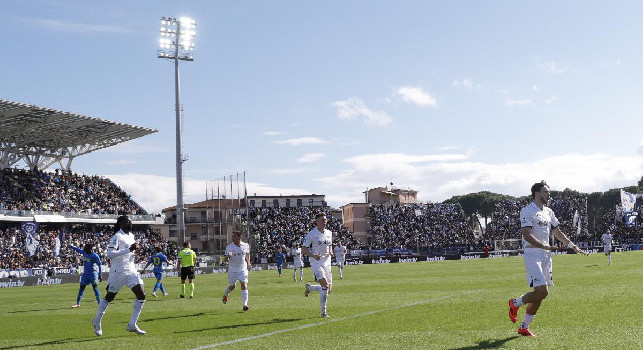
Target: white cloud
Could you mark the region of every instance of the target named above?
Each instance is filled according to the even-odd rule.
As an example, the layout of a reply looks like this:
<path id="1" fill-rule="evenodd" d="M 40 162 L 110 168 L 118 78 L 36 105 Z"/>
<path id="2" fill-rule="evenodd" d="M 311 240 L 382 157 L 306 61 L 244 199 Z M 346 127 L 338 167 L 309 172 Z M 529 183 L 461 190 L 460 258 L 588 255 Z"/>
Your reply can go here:
<path id="1" fill-rule="evenodd" d="M 400 87 L 397 91 L 397 95 L 401 96 L 403 101 L 408 103 L 412 103 L 423 107 L 428 106 L 435 107 L 437 104 L 436 99 L 419 87 L 406 86 L 408 87 Z"/>
<path id="2" fill-rule="evenodd" d="M 375 111 L 368 108 L 361 100 L 354 98 L 350 98 L 346 100 L 333 102 L 332 105 L 338 108 L 337 114 L 340 119 L 349 120 L 359 117 L 364 117 L 367 124 L 371 126 L 387 126 L 392 120 L 385 111 Z"/>
<path id="3" fill-rule="evenodd" d="M 123 160 L 118 160 L 110 161 L 106 162 L 106 164 L 111 165 L 129 165 L 138 164 L 138 162 L 133 160 L 129 160 L 121 159 Z"/>
<path id="4" fill-rule="evenodd" d="M 320 138 L 314 137 L 300 137 L 302 138 L 297 138 L 289 139 L 278 141 L 274 141 L 274 143 L 279 144 L 285 144 L 293 146 L 298 146 L 306 144 L 322 144 L 329 143 L 329 141 L 326 141 Z"/>
<path id="5" fill-rule="evenodd" d="M 417 190 L 420 201 L 442 201 L 455 196 L 484 190 L 514 196 L 528 196 L 530 185 L 545 178 L 554 190 L 572 189 L 588 193 L 636 184 L 643 173 L 643 139 L 635 154 L 614 156 L 603 154 L 562 154 L 516 163 L 492 164 L 476 161 L 471 151 L 465 154 L 425 155 L 390 154 L 375 154 L 356 156 L 345 160 L 347 167 L 325 177 L 315 178 L 316 183 L 307 184 L 308 189 L 290 188 L 291 178 L 272 180 L 285 182 L 268 184 L 248 181 L 248 195 L 292 195 L 316 193 L 325 194 L 327 202 L 334 207 L 339 207 L 348 203 L 363 202 L 365 189 L 386 185 L 391 180 L 396 186 Z M 148 211 L 157 212 L 176 203 L 175 178 L 140 174 L 106 175 L 127 192 Z M 205 200 L 205 180 L 187 178 L 184 186 L 186 204 Z M 300 169 L 282 169 L 283 173 Z M 235 184 L 232 196 L 237 196 Z"/>
<path id="6" fill-rule="evenodd" d="M 276 187 L 267 185 L 263 183 L 249 182 L 247 184 L 248 191 L 248 195 L 254 195 L 254 194 L 266 196 L 283 195 L 300 195 L 311 194 L 311 192 L 303 189 L 283 187 Z"/>
<path id="7" fill-rule="evenodd" d="M 105 175 L 125 191 L 144 208 L 150 213 L 159 213 L 164 209 L 176 205 L 176 182 L 175 177 L 130 173 L 132 174 L 112 175 Z M 210 192 L 214 185 L 214 195 L 216 198 L 217 184 L 204 179 L 184 178 L 184 198 L 185 203 L 195 203 L 205 200 L 206 188 L 206 182 Z M 287 195 L 310 194 L 307 190 L 285 187 L 281 188 L 267 185 L 262 183 L 252 182 L 246 182 L 248 195 L 252 195 L 255 193 L 259 195 Z M 221 196 L 225 195 L 235 198 L 237 197 L 237 186 L 235 181 L 232 190 L 232 194 L 230 194 L 230 186 L 229 181 L 224 187 L 221 181 L 219 192 Z M 243 197 L 243 182 L 239 181 L 240 186 L 239 193 Z"/>
<path id="8" fill-rule="evenodd" d="M 469 89 L 478 89 L 478 90 L 482 89 L 482 85 L 469 78 L 465 78 L 461 80 L 455 80 L 452 82 L 452 86 L 457 87 L 463 87 Z"/>
<path id="9" fill-rule="evenodd" d="M 320 159 L 326 155 L 325 153 L 308 153 L 297 159 L 297 162 L 302 163 L 308 163 L 315 162 Z"/>
<path id="10" fill-rule="evenodd" d="M 524 106 L 532 104 L 532 101 L 528 99 L 518 99 L 506 98 L 504 103 L 506 107 L 507 106 Z"/>
<path id="11" fill-rule="evenodd" d="M 162 209 L 176 205 L 176 179 L 174 177 L 140 174 L 124 174 L 120 175 L 105 175 L 125 191 L 144 208 L 150 212 L 155 212 L 160 213 Z M 185 198 L 188 203 L 204 200 L 205 194 L 205 181 L 195 181 L 184 178 L 184 188 Z M 196 196 L 200 193 L 200 197 Z"/>
<path id="12" fill-rule="evenodd" d="M 558 99 L 557 95 L 553 95 L 548 98 L 547 97 L 546 104 L 551 104 L 557 101 Z"/>
<path id="13" fill-rule="evenodd" d="M 291 174 L 297 174 L 305 172 L 305 170 L 304 169 L 290 168 L 279 168 L 277 169 L 268 169 L 266 172 L 270 174 L 286 175 Z"/>
<path id="14" fill-rule="evenodd" d="M 448 155 L 442 159 L 433 155 L 422 156 L 382 154 L 364 155 L 347 159 L 353 168 L 343 170 L 334 175 L 316 179 L 323 184 L 325 193 L 340 197 L 352 192 L 355 196 L 353 202 L 362 198 L 354 194 L 363 192 L 367 188 L 386 185 L 392 179 L 396 186 L 409 187 L 419 191 L 419 199 L 423 201 L 442 201 L 453 196 L 482 191 L 488 191 L 516 196 L 528 195 L 530 185 L 545 178 L 554 190 L 572 189 L 587 193 L 636 184 L 643 172 L 643 141 L 636 156 L 614 156 L 602 154 L 562 154 L 520 163 L 491 164 L 473 161 L 465 155 Z M 334 205 L 342 205 L 347 203 L 334 203 L 328 198 L 326 199 Z"/>
<path id="15" fill-rule="evenodd" d="M 537 91 L 539 90 L 539 87 L 535 84 L 533 85 L 532 86 L 532 90 Z"/>
<path id="16" fill-rule="evenodd" d="M 127 141 L 105 149 L 100 151 L 103 152 L 129 154 L 156 153 L 174 152 L 174 148 L 169 148 L 165 145 L 162 147 L 141 139 L 135 139 L 133 140 Z"/>
<path id="17" fill-rule="evenodd" d="M 566 72 L 565 68 L 561 67 L 559 63 L 552 61 L 548 61 L 550 62 L 544 62 L 538 63 L 538 68 L 541 70 L 556 74 L 561 74 Z"/>
<path id="18" fill-rule="evenodd" d="M 343 161 L 353 165 L 355 169 L 366 171 L 376 170 L 376 168 L 386 170 L 387 168 L 393 170 L 403 168 L 414 168 L 413 164 L 419 163 L 436 162 L 446 162 L 458 160 L 463 160 L 469 158 L 473 151 L 466 154 L 440 154 L 418 155 L 410 155 L 399 153 L 371 154 L 356 156 L 346 159 Z"/>
<path id="19" fill-rule="evenodd" d="M 80 33 L 84 34 L 89 33 L 103 33 L 107 34 L 116 33 L 134 33 L 135 31 L 126 28 L 113 26 L 90 24 L 77 23 L 58 20 L 51 19 L 23 18 L 23 21 L 49 30 L 69 32 Z"/>
<path id="20" fill-rule="evenodd" d="M 283 132 L 277 131 L 267 131 L 263 133 L 264 135 L 269 136 L 276 136 L 284 134 Z"/>

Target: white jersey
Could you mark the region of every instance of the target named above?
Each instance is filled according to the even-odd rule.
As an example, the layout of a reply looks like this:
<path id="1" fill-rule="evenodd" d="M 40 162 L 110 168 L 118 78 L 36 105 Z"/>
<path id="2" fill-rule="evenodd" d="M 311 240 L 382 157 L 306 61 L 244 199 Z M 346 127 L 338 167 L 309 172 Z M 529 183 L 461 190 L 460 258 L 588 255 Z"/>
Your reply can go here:
<path id="1" fill-rule="evenodd" d="M 310 259 L 311 266 L 316 265 L 314 266 L 324 265 L 331 266 L 331 256 L 329 253 L 329 247 L 332 246 L 332 232 L 326 228 L 322 233 L 315 227 L 306 235 L 304 239 L 303 246 L 304 246 L 310 249 L 312 254 L 321 256 L 320 260 L 316 260 L 313 258 Z"/>
<path id="2" fill-rule="evenodd" d="M 337 261 L 344 261 L 347 250 L 345 246 L 335 246 L 334 249 L 334 253 Z"/>
<path id="3" fill-rule="evenodd" d="M 230 252 L 233 255 L 229 257 L 229 271 L 247 271 L 247 265 L 246 256 L 250 254 L 250 248 L 248 243 L 241 242 L 239 247 L 235 243 L 228 244 L 225 253 L 227 257 Z"/>
<path id="4" fill-rule="evenodd" d="M 606 233 L 601 236 L 601 240 L 604 242 L 605 246 L 607 246 L 611 247 L 613 239 L 613 238 L 612 234 Z"/>
<path id="5" fill-rule="evenodd" d="M 556 228 L 559 224 L 559 223 L 553 211 L 544 205 L 542 210 L 533 202 L 520 210 L 521 228 L 527 227 L 531 227 L 531 233 L 536 239 L 536 240 L 545 245 L 549 245 L 551 228 Z M 523 239 L 523 248 L 531 244 Z"/>
<path id="6" fill-rule="evenodd" d="M 291 252 L 291 254 L 293 257 L 294 264 L 293 264 L 295 268 L 302 266 L 303 266 L 303 264 L 302 253 L 301 248 L 293 248 Z"/>
<path id="7" fill-rule="evenodd" d="M 110 240 L 106 257 L 110 260 L 111 272 L 137 272 L 136 266 L 134 261 L 136 256 L 134 252 L 130 252 L 129 248 L 135 241 L 135 237 L 131 232 L 127 233 L 122 230 L 117 231 Z"/>

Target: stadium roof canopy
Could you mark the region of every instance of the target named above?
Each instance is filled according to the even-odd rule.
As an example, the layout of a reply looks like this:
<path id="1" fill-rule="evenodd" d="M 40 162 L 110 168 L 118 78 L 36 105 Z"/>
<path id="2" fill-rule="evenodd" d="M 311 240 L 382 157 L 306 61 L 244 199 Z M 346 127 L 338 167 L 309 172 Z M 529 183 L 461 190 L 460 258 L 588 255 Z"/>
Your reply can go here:
<path id="1" fill-rule="evenodd" d="M 9 167 L 22 160 L 31 168 L 36 167 L 42 171 L 58 161 L 64 170 L 70 170 L 73 159 L 78 156 L 157 132 L 153 129 L 120 123 L 92 117 L 0 99 L 0 170 Z"/>

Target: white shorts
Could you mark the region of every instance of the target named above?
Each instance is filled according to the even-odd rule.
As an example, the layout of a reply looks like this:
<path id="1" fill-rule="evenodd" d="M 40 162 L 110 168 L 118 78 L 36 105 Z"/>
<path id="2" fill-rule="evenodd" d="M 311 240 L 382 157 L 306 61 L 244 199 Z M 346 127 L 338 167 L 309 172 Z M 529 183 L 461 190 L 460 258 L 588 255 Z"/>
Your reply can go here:
<path id="1" fill-rule="evenodd" d="M 605 245 L 604 248 L 604 253 L 606 254 L 610 253 L 612 249 L 611 245 Z"/>
<path id="2" fill-rule="evenodd" d="M 527 282 L 530 287 L 535 287 L 547 285 L 548 286 L 554 286 L 553 277 L 551 252 L 538 248 L 526 248 L 524 251 L 524 261 L 526 272 Z"/>
<path id="3" fill-rule="evenodd" d="M 341 265 L 343 266 L 345 262 L 345 259 L 343 258 L 336 258 L 336 261 L 337 265 Z"/>
<path id="4" fill-rule="evenodd" d="M 332 277 L 331 266 L 329 265 L 319 265 L 317 266 L 313 265 L 312 267 L 311 265 L 312 271 L 315 277 L 315 281 L 318 281 L 322 279 L 325 279 L 328 284 L 332 284 Z"/>
<path id="5" fill-rule="evenodd" d="M 108 286 L 107 288 L 108 292 L 117 293 L 121 290 L 123 286 L 127 285 L 130 289 L 136 285 L 139 284 L 143 285 L 143 281 L 141 278 L 139 273 L 134 271 L 116 272 L 110 271 L 108 279 Z"/>
<path id="6" fill-rule="evenodd" d="M 293 268 L 295 269 L 300 268 L 304 266 L 303 262 L 300 259 L 299 261 L 295 260 L 293 264 Z"/>
<path id="7" fill-rule="evenodd" d="M 242 283 L 247 283 L 248 281 L 248 271 L 246 270 L 238 270 L 236 271 L 229 271 L 228 274 L 229 281 L 229 285 L 235 285 L 237 281 L 244 282 Z"/>

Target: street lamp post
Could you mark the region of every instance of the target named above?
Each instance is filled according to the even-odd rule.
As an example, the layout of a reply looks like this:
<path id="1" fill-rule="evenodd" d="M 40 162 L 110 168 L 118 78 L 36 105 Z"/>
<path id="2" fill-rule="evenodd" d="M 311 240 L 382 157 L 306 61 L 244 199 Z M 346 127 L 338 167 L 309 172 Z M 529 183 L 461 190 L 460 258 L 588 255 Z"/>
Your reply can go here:
<path id="1" fill-rule="evenodd" d="M 191 52 L 195 46 L 193 41 L 196 35 L 195 29 L 196 25 L 196 21 L 190 18 L 182 17 L 178 19 L 170 17 L 161 17 L 161 37 L 159 41 L 161 49 L 157 51 L 157 57 L 174 61 L 175 71 L 175 101 L 176 123 L 176 177 L 177 199 L 177 225 L 178 241 L 180 245 L 185 242 L 185 227 L 184 212 L 183 189 L 183 168 L 182 164 L 186 160 L 183 156 L 182 145 L 182 109 L 180 101 L 179 61 L 193 61 L 193 56 Z"/>

